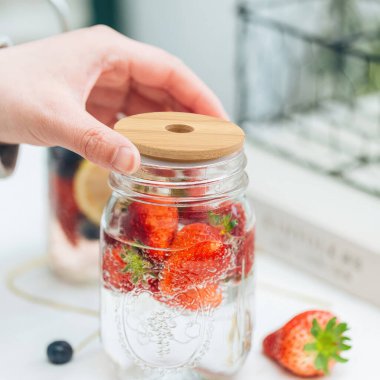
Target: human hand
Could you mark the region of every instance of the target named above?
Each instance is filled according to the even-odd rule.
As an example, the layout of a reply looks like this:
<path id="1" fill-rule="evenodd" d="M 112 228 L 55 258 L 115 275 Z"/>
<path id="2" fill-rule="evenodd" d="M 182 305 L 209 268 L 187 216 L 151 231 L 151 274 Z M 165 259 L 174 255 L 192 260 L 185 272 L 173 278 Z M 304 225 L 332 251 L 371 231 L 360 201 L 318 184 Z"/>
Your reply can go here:
<path id="1" fill-rule="evenodd" d="M 137 170 L 140 162 L 139 154 L 135 146 L 128 140 L 110 128 L 116 122 L 118 112 L 128 115 L 147 112 L 169 111 L 192 112 L 227 118 L 219 101 L 209 88 L 178 59 L 162 50 L 130 39 L 105 26 L 97 26 L 68 33 L 26 44 L 0 50 L 0 64 L 2 75 L 0 82 L 0 141 L 4 143 L 25 143 L 44 146 L 52 146 L 59 145 L 76 152 L 103 167 L 123 173 L 129 173 Z"/>

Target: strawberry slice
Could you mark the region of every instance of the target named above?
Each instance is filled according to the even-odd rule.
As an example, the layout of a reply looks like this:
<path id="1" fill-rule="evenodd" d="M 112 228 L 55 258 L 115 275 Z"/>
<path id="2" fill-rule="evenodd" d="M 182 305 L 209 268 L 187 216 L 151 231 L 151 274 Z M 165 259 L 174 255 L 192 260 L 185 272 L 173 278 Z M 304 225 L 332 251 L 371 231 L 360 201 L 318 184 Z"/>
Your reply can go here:
<path id="1" fill-rule="evenodd" d="M 124 239 L 131 241 L 137 241 L 144 245 L 154 249 L 147 250 L 150 257 L 155 260 L 160 261 L 166 257 L 167 253 L 159 249 L 169 247 L 176 233 L 178 225 L 178 211 L 176 207 L 171 206 L 147 204 L 139 202 L 132 202 L 129 206 L 127 211 L 122 218 L 121 223 L 121 233 Z"/>
<path id="2" fill-rule="evenodd" d="M 73 194 L 73 180 L 70 178 L 64 178 L 53 174 L 50 179 L 51 183 L 51 190 L 50 194 L 52 207 L 55 212 L 57 219 L 69 242 L 75 246 L 78 241 L 78 231 L 77 226 L 80 213 Z"/>
<path id="3" fill-rule="evenodd" d="M 266 337 L 263 342 L 263 351 L 269 357 L 291 372 L 299 376 L 306 377 L 321 376 L 329 373 L 336 362 L 344 363 L 348 361 L 340 356 L 341 352 L 348 350 L 352 348 L 346 343 L 351 339 L 343 334 L 348 330 L 347 324 L 337 322 L 337 318 L 331 313 L 327 311 L 315 310 L 311 310 L 300 314 L 295 317 L 278 330 Z"/>
<path id="4" fill-rule="evenodd" d="M 160 288 L 163 293 L 172 294 L 177 291 L 180 292 L 186 291 L 190 288 L 201 287 L 206 284 L 215 283 L 225 274 L 229 267 L 230 263 L 230 256 L 228 246 L 223 242 L 218 229 L 203 223 L 196 223 L 185 226 L 176 236 L 171 247 L 174 251 L 165 263 L 164 268 L 161 274 Z"/>

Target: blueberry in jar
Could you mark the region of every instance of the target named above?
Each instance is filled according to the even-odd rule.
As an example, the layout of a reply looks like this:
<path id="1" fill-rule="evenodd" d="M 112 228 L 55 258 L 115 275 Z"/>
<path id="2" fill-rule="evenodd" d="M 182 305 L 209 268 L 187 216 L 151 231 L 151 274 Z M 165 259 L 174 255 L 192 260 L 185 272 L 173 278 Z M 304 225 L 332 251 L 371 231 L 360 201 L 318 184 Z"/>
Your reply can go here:
<path id="1" fill-rule="evenodd" d="M 60 176 L 66 178 L 71 178 L 75 173 L 81 160 L 83 159 L 81 156 L 71 151 L 61 147 L 53 147 L 49 149 L 49 164 L 51 165 L 51 169 L 56 172 Z"/>
<path id="2" fill-rule="evenodd" d="M 84 237 L 89 240 L 95 240 L 99 239 L 100 229 L 99 225 L 97 225 L 85 218 L 82 219 L 79 226 L 80 235 Z"/>

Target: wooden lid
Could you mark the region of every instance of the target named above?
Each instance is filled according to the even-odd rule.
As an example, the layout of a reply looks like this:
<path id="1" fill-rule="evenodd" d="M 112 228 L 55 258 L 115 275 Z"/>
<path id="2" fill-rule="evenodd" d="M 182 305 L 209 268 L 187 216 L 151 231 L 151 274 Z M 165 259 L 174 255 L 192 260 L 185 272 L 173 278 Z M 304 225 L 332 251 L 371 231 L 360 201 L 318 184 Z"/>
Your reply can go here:
<path id="1" fill-rule="evenodd" d="M 232 122 L 212 117 L 198 114 L 170 112 L 155 112 L 135 115 L 121 119 L 115 124 L 115 130 L 122 134 L 135 144 L 142 155 L 158 159 L 172 161 L 193 162 L 209 160 L 215 159 L 226 156 L 240 150 L 243 146 L 244 140 L 244 131 Z"/>

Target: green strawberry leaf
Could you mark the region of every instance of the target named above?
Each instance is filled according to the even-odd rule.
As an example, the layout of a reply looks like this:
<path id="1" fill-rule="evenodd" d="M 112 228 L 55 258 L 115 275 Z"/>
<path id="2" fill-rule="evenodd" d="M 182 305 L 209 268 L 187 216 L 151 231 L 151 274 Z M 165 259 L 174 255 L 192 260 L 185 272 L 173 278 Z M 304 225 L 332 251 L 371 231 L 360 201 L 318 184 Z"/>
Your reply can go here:
<path id="1" fill-rule="evenodd" d="M 315 343 L 309 343 L 304 346 L 304 350 L 307 352 L 312 352 L 317 350 L 317 344 Z"/>
<path id="2" fill-rule="evenodd" d="M 328 366 L 328 358 L 322 354 L 318 354 L 316 359 L 315 362 L 315 368 L 322 371 L 326 374 L 328 374 L 329 371 Z"/>
<path id="3" fill-rule="evenodd" d="M 323 371 L 326 375 L 329 371 L 329 367 L 330 359 L 340 363 L 345 363 L 349 360 L 340 356 L 341 351 L 346 351 L 352 348 L 346 343 L 351 339 L 348 337 L 343 335 L 348 329 L 347 323 L 339 323 L 338 325 L 335 317 L 330 319 L 323 329 L 315 318 L 312 320 L 312 326 L 310 332 L 314 339 L 314 341 L 307 343 L 304 347 L 305 352 L 316 352 L 315 369 Z"/>
<path id="4" fill-rule="evenodd" d="M 225 234 L 230 234 L 233 229 L 238 225 L 238 220 L 234 219 L 232 219 L 232 215 L 230 214 L 219 215 L 211 211 L 208 213 L 209 219 L 210 226 L 211 225 L 217 227 L 221 227 L 222 229 L 222 233 Z"/>
<path id="5" fill-rule="evenodd" d="M 147 260 L 143 258 L 139 252 L 139 250 L 133 247 L 124 248 L 124 252 L 120 256 L 126 265 L 122 270 L 123 273 L 127 273 L 131 274 L 131 280 L 135 285 L 140 281 L 145 282 L 147 274 L 151 274 L 151 272 L 153 265 Z"/>
<path id="6" fill-rule="evenodd" d="M 332 354 L 332 358 L 336 361 L 341 363 L 345 363 L 348 362 L 348 359 L 343 358 L 340 356 L 336 354 L 334 354 L 333 356 Z"/>
<path id="7" fill-rule="evenodd" d="M 317 320 L 315 319 L 313 319 L 312 324 L 311 333 L 314 337 L 318 337 L 319 334 L 321 330 L 321 328 Z"/>
<path id="8" fill-rule="evenodd" d="M 215 226 L 220 226 L 221 224 L 221 216 L 209 210 L 208 215 L 210 225 Z"/>

